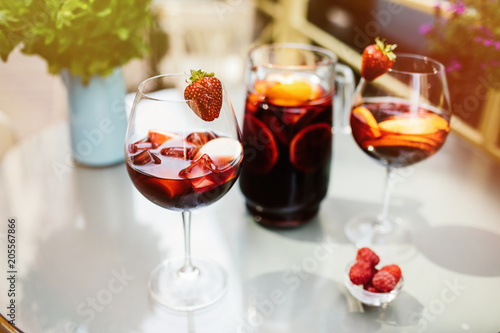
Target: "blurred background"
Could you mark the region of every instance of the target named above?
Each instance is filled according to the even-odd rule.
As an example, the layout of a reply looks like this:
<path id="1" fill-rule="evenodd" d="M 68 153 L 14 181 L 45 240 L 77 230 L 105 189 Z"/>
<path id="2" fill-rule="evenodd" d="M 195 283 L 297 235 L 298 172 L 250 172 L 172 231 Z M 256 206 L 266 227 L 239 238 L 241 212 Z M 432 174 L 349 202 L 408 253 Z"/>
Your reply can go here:
<path id="1" fill-rule="evenodd" d="M 251 45 L 275 42 L 298 42 L 316 44 L 330 49 L 339 56 L 340 61 L 352 67 L 358 75 L 361 61 L 360 54 L 365 46 L 372 43 L 377 35 L 392 43 L 398 44 L 397 52 L 419 53 L 437 58 L 446 64 L 455 118 L 452 127 L 455 132 L 499 162 L 500 160 L 500 71 L 496 72 L 500 57 L 500 34 L 493 29 L 500 24 L 500 15 L 481 7 L 482 0 L 454 0 L 450 1 L 422 0 L 153 0 L 150 7 L 154 21 L 144 36 L 151 50 L 147 56 L 130 61 L 124 68 L 127 90 L 132 93 L 139 83 L 146 78 L 160 73 L 184 71 L 191 68 L 201 67 L 214 72 L 228 85 L 243 85 L 246 54 Z M 68 117 L 66 90 L 59 76 L 48 74 L 46 61 L 37 56 L 27 56 L 17 47 L 9 56 L 6 62 L 0 62 L 0 111 L 4 112 L 0 120 L 11 129 L 15 140 L 26 138 Z M 11 140 L 2 136 L 2 140 Z"/>

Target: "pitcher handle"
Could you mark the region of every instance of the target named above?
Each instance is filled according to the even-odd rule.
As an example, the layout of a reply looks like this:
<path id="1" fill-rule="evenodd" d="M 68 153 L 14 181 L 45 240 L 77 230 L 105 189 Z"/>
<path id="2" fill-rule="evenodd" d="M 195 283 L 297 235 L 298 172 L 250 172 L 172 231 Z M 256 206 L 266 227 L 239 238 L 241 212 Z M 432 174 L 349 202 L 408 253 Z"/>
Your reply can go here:
<path id="1" fill-rule="evenodd" d="M 351 68 L 343 64 L 337 63 L 335 66 L 335 74 L 336 92 L 334 98 L 334 133 L 340 133 L 349 134 L 351 130 L 349 123 L 350 110 L 351 110 L 355 87 L 355 83 L 354 74 Z"/>

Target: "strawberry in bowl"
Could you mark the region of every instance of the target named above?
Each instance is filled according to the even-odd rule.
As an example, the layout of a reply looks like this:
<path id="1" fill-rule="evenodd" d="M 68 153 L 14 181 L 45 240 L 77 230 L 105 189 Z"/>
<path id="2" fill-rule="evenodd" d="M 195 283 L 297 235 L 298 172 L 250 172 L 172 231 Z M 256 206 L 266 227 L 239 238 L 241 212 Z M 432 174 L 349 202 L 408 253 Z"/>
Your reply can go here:
<path id="1" fill-rule="evenodd" d="M 404 285 L 404 281 L 400 267 L 396 264 L 380 265 L 380 260 L 377 254 L 366 247 L 357 250 L 356 260 L 349 263 L 346 268 L 345 275 L 345 284 L 352 296 L 353 296 L 364 304 L 374 306 L 385 306 L 396 298 Z"/>

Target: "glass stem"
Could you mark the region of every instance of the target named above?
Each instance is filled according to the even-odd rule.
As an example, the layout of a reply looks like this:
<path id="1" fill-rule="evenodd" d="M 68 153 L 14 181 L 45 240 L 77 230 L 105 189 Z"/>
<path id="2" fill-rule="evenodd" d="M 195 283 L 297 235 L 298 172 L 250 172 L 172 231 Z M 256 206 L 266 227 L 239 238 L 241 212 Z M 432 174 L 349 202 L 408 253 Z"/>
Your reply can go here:
<path id="1" fill-rule="evenodd" d="M 389 166 L 387 168 L 386 181 L 386 185 L 384 193 L 382 209 L 380 213 L 377 217 L 377 221 L 375 223 L 375 228 L 378 233 L 387 233 L 391 232 L 393 228 L 392 224 L 388 221 L 388 213 L 392 191 L 394 184 L 395 177 L 394 172 L 394 168 Z"/>
<path id="2" fill-rule="evenodd" d="M 200 274 L 197 268 L 193 266 L 191 259 L 190 237 L 191 221 L 191 212 L 185 209 L 182 213 L 183 224 L 185 249 L 184 264 L 179 271 L 179 275 L 184 278 L 194 278 Z"/>

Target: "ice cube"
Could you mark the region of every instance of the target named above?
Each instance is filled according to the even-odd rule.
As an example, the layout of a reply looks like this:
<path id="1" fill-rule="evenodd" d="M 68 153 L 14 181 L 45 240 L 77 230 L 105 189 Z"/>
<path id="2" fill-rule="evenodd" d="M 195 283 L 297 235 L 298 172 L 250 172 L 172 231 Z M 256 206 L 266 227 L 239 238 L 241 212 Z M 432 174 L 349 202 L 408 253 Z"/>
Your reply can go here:
<path id="1" fill-rule="evenodd" d="M 196 191 L 200 192 L 204 192 L 213 189 L 219 185 L 218 178 L 219 171 L 216 165 L 208 155 L 204 154 L 196 160 L 188 167 L 180 171 L 179 176 L 190 180 L 192 186 Z"/>
<path id="2" fill-rule="evenodd" d="M 205 155 L 209 156 L 211 160 L 216 166 L 219 171 L 223 171 L 227 169 L 235 164 L 241 159 L 242 153 L 242 146 L 240 142 L 234 139 L 229 138 L 225 137 L 221 137 L 212 140 L 203 145 L 198 152 L 194 157 L 195 160 L 200 157 Z"/>
<path id="3" fill-rule="evenodd" d="M 218 137 L 215 133 L 211 131 L 206 131 L 208 132 L 194 132 L 190 134 L 186 137 L 186 141 L 200 147 L 201 146 L 202 146 L 206 143 Z"/>
<path id="4" fill-rule="evenodd" d="M 164 156 L 172 157 L 177 158 L 187 159 L 191 160 L 195 156 L 199 149 L 200 148 L 194 147 L 189 147 L 185 148 L 181 147 L 169 147 L 161 149 L 160 153 Z"/>
<path id="5" fill-rule="evenodd" d="M 204 154 L 192 162 L 189 166 L 179 172 L 179 175 L 181 178 L 190 179 L 201 177 L 213 173 L 218 173 L 219 171 L 216 164 L 214 162 L 208 155 Z"/>
<path id="6" fill-rule="evenodd" d="M 131 156 L 132 163 L 135 165 L 145 165 L 150 163 L 159 164 L 161 163 L 161 159 L 154 153 L 153 153 L 148 150 L 145 150 L 140 153 L 136 155 Z"/>
<path id="7" fill-rule="evenodd" d="M 156 164 L 161 164 L 161 160 L 157 155 L 156 153 L 149 152 L 153 159 L 153 163 Z"/>
<path id="8" fill-rule="evenodd" d="M 153 148 L 153 144 L 145 139 L 135 142 L 129 146 L 129 152 L 132 154 L 134 154 L 142 150 L 152 149 Z"/>

